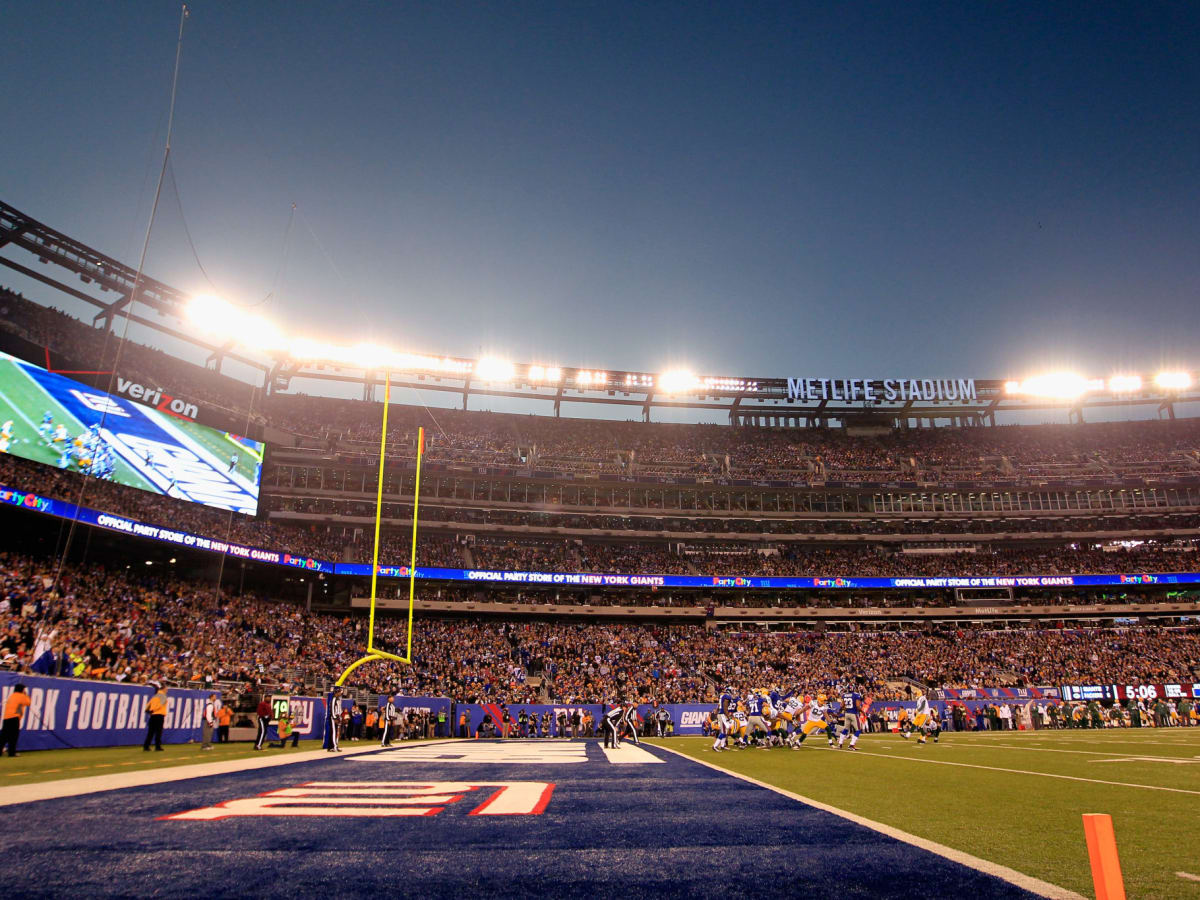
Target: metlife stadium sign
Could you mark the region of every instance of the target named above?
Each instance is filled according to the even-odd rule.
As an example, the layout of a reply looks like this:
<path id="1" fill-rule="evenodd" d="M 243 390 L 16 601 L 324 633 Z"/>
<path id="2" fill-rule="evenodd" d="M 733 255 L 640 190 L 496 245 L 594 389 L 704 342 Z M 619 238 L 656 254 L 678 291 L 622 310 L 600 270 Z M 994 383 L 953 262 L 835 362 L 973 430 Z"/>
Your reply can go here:
<path id="1" fill-rule="evenodd" d="M 847 402 L 897 402 L 918 401 L 927 402 L 976 401 L 977 395 L 975 379 L 889 379 L 879 380 L 864 378 L 787 378 L 788 402 L 836 401 Z"/>

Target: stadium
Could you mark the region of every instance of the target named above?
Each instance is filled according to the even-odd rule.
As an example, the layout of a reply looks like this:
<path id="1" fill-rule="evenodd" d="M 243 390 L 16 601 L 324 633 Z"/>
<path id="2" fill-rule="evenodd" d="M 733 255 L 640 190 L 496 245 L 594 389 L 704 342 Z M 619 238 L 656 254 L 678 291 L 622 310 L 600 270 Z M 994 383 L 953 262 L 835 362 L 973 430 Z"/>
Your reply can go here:
<path id="1" fill-rule="evenodd" d="M 148 259 L 154 211 L 139 260 L 104 252 L 96 238 L 0 198 L 0 681 L 5 713 L 0 782 L 13 850 L 6 881 L 13 896 L 314 894 L 712 896 L 745 889 L 766 896 L 822 891 L 857 897 L 1190 897 L 1200 879 L 1200 363 L 1053 368 L 1020 376 L 984 371 L 932 377 L 919 347 L 907 354 L 909 371 L 877 372 L 869 359 L 836 372 L 712 373 L 648 361 L 637 371 L 552 349 L 540 357 L 458 356 L 373 328 L 347 339 L 294 324 L 280 304 L 255 305 L 159 280 Z M 173 179 L 170 123 L 158 186 Z"/>

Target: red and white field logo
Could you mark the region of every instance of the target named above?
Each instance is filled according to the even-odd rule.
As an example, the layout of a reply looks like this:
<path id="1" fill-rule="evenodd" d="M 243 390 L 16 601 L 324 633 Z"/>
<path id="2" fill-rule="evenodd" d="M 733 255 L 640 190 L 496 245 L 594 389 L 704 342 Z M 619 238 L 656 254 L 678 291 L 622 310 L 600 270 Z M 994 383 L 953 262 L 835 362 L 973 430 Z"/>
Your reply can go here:
<path id="1" fill-rule="evenodd" d="M 165 820 L 214 820 L 243 816 L 392 817 L 430 816 L 440 814 L 447 806 L 469 798 L 480 801 L 467 815 L 540 815 L 545 809 L 556 785 L 550 783 L 529 781 L 509 782 L 478 782 L 312 782 L 268 792 L 254 797 L 231 800 L 212 806 L 160 817 Z"/>

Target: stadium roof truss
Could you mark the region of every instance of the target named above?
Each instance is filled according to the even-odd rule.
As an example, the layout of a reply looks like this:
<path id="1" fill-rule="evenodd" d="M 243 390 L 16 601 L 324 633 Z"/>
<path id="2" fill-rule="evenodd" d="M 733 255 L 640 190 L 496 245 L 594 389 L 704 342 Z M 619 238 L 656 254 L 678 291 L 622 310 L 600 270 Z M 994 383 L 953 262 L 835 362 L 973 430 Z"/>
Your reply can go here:
<path id="1" fill-rule="evenodd" d="M 884 426 L 945 422 L 957 424 L 995 424 L 997 413 L 1065 409 L 1069 418 L 1082 421 L 1085 408 L 1157 406 L 1159 416 L 1174 418 L 1174 404 L 1200 402 L 1200 388 L 1167 392 L 1150 386 L 1125 394 L 1100 392 L 1069 399 L 1008 395 L 1004 379 L 972 379 L 973 395 L 963 399 L 825 399 L 799 400 L 788 378 L 768 377 L 697 376 L 683 389 L 665 392 L 654 373 L 562 367 L 555 383 L 541 383 L 531 375 L 539 366 L 515 365 L 510 382 L 489 383 L 476 374 L 478 359 L 445 358 L 449 371 L 391 371 L 392 386 L 460 393 L 466 409 L 471 395 L 547 401 L 558 417 L 564 402 L 638 407 L 647 422 L 654 408 L 726 411 L 731 424 L 774 426 L 820 426 L 832 423 Z M 286 391 L 295 378 L 363 385 L 363 399 L 375 399 L 375 387 L 383 383 L 384 370 L 255 355 L 231 342 L 213 343 L 196 337 L 185 320 L 187 293 L 143 274 L 139 282 L 137 270 L 52 229 L 0 200 L 0 264 L 95 307 L 94 326 L 110 329 L 118 316 L 206 351 L 208 364 L 219 371 L 223 359 L 233 359 L 263 373 L 263 384 L 269 392 Z M 14 250 L 29 253 L 42 265 L 53 265 L 77 277 L 86 287 L 117 295 L 115 300 L 98 297 L 11 258 Z M 883 397 L 883 380 L 871 382 L 876 396 Z M 138 304 L 157 314 L 151 318 L 137 312 Z"/>

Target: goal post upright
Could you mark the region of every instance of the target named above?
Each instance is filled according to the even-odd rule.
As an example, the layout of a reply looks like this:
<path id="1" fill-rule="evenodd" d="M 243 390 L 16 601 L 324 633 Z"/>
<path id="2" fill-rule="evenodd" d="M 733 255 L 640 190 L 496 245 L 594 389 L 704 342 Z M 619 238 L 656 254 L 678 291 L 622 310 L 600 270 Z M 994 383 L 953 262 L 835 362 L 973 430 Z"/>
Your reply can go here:
<path id="1" fill-rule="evenodd" d="M 409 575 L 409 597 L 407 651 L 405 657 L 378 649 L 374 645 L 375 614 L 376 610 L 385 461 L 387 441 L 387 428 L 390 399 L 390 370 L 384 370 L 385 387 L 382 417 L 374 533 L 369 609 L 369 628 L 365 655 L 348 666 L 334 683 L 343 686 L 351 672 L 367 662 L 388 660 L 411 664 L 412 650 L 413 611 L 415 599 L 415 575 L 417 531 L 418 527 L 417 510 L 424 439 L 424 427 L 418 427 L 418 437 L 414 499 L 412 542 Z"/>
<path id="2" fill-rule="evenodd" d="M 374 629 L 376 608 L 383 492 L 384 486 L 388 416 L 390 401 L 390 370 L 385 370 L 384 376 L 385 384 L 382 419 L 376 504 L 369 607 L 369 625 L 367 647 L 368 654 L 374 651 Z"/>
<path id="3" fill-rule="evenodd" d="M 418 516 L 419 499 L 424 441 L 424 427 L 418 427 L 417 451 L 413 506 L 412 540 L 409 576 L 408 633 L 405 661 L 411 663 L 412 655 L 413 624 L 415 599 L 415 581 L 417 554 Z"/>

